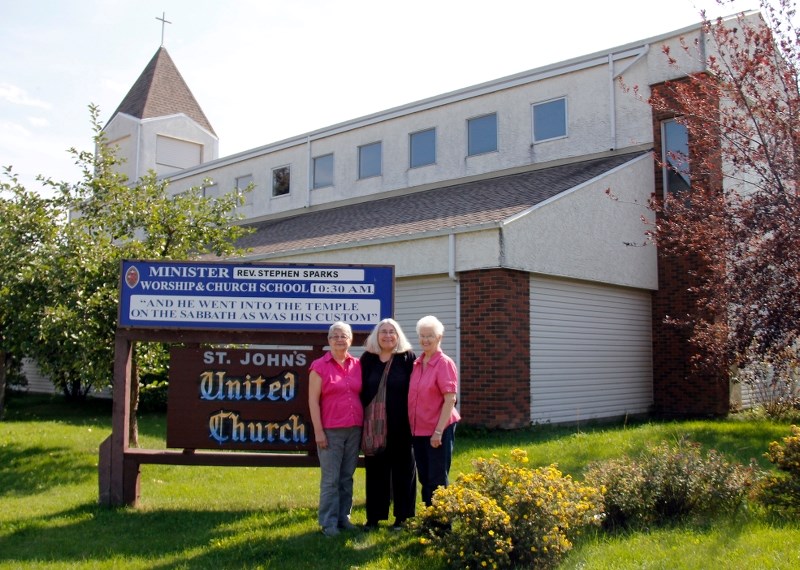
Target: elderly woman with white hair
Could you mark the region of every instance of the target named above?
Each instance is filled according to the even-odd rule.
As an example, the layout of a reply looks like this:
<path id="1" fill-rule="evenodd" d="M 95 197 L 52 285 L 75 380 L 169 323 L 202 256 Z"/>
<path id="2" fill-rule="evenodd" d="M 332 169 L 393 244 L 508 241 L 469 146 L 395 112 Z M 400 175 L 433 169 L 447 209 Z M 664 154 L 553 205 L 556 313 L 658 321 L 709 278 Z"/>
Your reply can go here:
<path id="1" fill-rule="evenodd" d="M 365 407 L 373 400 L 377 393 L 383 375 L 386 370 L 386 409 L 387 441 L 385 450 L 375 455 L 365 457 L 366 489 L 366 530 L 377 529 L 379 521 L 388 519 L 390 505 L 393 501 L 394 518 L 392 529 L 399 530 L 407 519 L 415 516 L 417 482 L 407 407 L 410 376 L 416 357 L 410 344 L 400 326 L 394 319 L 386 318 L 377 324 L 365 342 L 365 351 L 361 357 L 362 385 L 361 400 Z"/>
<path id="2" fill-rule="evenodd" d="M 350 519 L 353 500 L 353 479 L 358 460 L 363 420 L 363 409 L 360 399 L 362 383 L 360 361 L 347 352 L 352 342 L 352 328 L 344 322 L 336 322 L 329 327 L 328 338 L 330 351 L 311 363 L 309 377 L 309 410 L 313 426 L 321 470 L 319 511 L 318 520 L 324 534 L 329 537 L 339 534 L 340 529 L 349 530 L 355 528 Z"/>
<path id="3" fill-rule="evenodd" d="M 425 316 L 417 322 L 416 329 L 423 354 L 416 359 L 411 373 L 408 400 L 408 413 L 418 477 L 422 487 L 422 500 L 430 507 L 434 490 L 441 486 L 447 486 L 454 444 L 455 427 L 461 417 L 455 407 L 458 388 L 458 377 L 456 363 L 440 349 L 445 327 L 435 316 Z"/>

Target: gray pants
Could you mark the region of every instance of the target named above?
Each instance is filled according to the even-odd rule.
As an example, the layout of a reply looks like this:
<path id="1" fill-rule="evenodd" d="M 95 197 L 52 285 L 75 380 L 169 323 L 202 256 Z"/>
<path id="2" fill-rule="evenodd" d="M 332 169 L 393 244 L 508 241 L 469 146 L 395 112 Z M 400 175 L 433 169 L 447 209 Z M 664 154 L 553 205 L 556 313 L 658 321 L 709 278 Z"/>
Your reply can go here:
<path id="1" fill-rule="evenodd" d="M 360 446 L 361 434 L 361 427 L 325 429 L 328 445 L 327 449 L 318 449 L 318 454 L 321 470 L 319 509 L 318 521 L 322 528 L 335 528 L 344 524 L 349 520 L 353 499 L 353 477 L 357 464 Z"/>

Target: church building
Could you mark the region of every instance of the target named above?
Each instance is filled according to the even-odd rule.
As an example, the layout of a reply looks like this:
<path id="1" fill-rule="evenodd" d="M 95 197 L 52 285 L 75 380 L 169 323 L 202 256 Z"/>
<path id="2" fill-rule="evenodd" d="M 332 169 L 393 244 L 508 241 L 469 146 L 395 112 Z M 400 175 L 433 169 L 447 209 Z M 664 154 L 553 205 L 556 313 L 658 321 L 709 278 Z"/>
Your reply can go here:
<path id="1" fill-rule="evenodd" d="M 442 349 L 456 360 L 460 375 L 459 408 L 466 424 L 512 429 L 538 423 L 575 423 L 649 414 L 667 417 L 723 415 L 729 408 L 728 378 L 700 378 L 690 370 L 687 340 L 662 322 L 682 296 L 680 273 L 645 242 L 646 205 L 652 194 L 668 191 L 677 178 L 656 159 L 690 144 L 685 129 L 670 117 L 656 117 L 646 101 L 649 88 L 702 70 L 702 62 L 681 53 L 680 40 L 706 42 L 698 25 L 479 84 L 304 133 L 226 157 L 218 157 L 218 138 L 165 48 L 160 47 L 104 129 L 109 141 L 119 146 L 128 178 L 135 180 L 151 169 L 170 180 L 171 193 L 201 186 L 207 197 L 254 185 L 239 213 L 255 231 L 242 240 L 246 261 L 311 264 L 374 264 L 395 266 L 395 317 L 413 341 L 416 320 L 433 313 L 446 325 Z M 670 67 L 661 46 L 669 45 L 679 64 Z M 636 85 L 644 100 L 624 87 Z"/>

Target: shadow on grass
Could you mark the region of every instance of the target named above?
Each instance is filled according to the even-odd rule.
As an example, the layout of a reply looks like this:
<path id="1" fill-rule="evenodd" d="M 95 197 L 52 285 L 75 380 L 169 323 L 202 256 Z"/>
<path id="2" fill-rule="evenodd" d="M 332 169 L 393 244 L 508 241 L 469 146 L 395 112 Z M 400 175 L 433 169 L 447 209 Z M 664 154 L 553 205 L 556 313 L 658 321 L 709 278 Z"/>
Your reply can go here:
<path id="1" fill-rule="evenodd" d="M 14 394 L 9 398 L 5 422 L 26 422 L 57 421 L 62 424 L 73 426 L 94 426 L 111 430 L 113 404 L 111 399 L 90 397 L 81 402 L 69 402 L 61 395 L 29 394 Z M 139 434 L 144 437 L 164 438 L 166 433 L 166 414 L 153 412 L 138 413 Z"/>
<path id="2" fill-rule="evenodd" d="M 76 462 L 73 449 L 64 447 L 30 447 L 13 442 L 0 446 L 0 496 L 25 496 L 45 492 L 52 486 L 65 484 L 80 483 L 96 475 L 96 467 L 82 465 Z"/>
<path id="3" fill-rule="evenodd" d="M 61 395 L 23 394 L 14 394 L 7 402 L 7 412 L 3 422 L 23 422 L 56 421 L 63 424 L 80 426 L 91 425 L 111 425 L 112 403 L 110 399 L 90 397 L 84 401 L 76 402 L 69 402 Z"/>
<path id="4" fill-rule="evenodd" d="M 455 452 L 470 457 L 479 456 L 487 459 L 496 452 L 502 461 L 508 461 L 511 448 L 527 449 L 529 461 L 528 467 L 535 468 L 555 463 L 562 472 L 579 475 L 591 461 L 613 457 L 643 449 L 651 438 L 652 424 L 643 421 L 631 422 L 605 422 L 566 426 L 538 425 L 526 428 L 506 431 L 477 429 L 471 426 L 459 427 L 456 432 Z M 625 448 L 618 444 L 624 440 Z M 491 442 L 491 447 L 487 449 L 487 442 Z"/>
<path id="5" fill-rule="evenodd" d="M 727 422 L 720 424 L 720 429 L 714 429 L 705 424 L 688 432 L 689 437 L 703 445 L 705 449 L 713 448 L 730 458 L 738 461 L 743 464 L 748 464 L 751 459 L 755 459 L 761 468 L 770 469 L 774 467 L 764 455 L 768 450 L 770 442 L 779 441 L 790 434 L 788 426 L 783 424 L 765 421 L 763 422 L 745 422 L 739 423 Z"/>
<path id="6" fill-rule="evenodd" d="M 112 566 L 126 560 L 135 565 L 164 570 L 176 568 L 226 568 L 267 567 L 330 568 L 363 566 L 383 557 L 413 558 L 418 547 L 408 533 L 383 533 L 380 539 L 359 530 L 341 533 L 338 537 L 326 538 L 320 532 L 303 530 L 309 527 L 315 528 L 316 511 L 307 509 L 265 511 L 251 510 L 224 511 L 173 510 L 143 511 L 128 509 L 107 510 L 94 505 L 82 506 L 20 523 L 0 537 L 0 564 L 25 566 L 46 561 L 79 567 Z"/>

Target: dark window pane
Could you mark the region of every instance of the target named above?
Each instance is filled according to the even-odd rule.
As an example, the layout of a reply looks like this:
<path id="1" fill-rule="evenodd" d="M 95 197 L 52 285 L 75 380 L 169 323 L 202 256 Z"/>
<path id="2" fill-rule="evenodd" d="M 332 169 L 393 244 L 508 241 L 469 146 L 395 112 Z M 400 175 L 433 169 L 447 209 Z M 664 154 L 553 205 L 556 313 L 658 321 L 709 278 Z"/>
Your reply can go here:
<path id="1" fill-rule="evenodd" d="M 534 105 L 533 110 L 534 132 L 534 141 L 539 141 L 566 136 L 567 132 L 566 127 L 566 99 L 556 100 Z"/>
<path id="2" fill-rule="evenodd" d="M 670 192 L 676 192 L 690 188 L 689 147 L 688 131 L 685 126 L 673 120 L 663 122 L 663 142 L 664 154 L 663 158 L 665 171 L 665 191 Z"/>
<path id="3" fill-rule="evenodd" d="M 333 154 L 326 155 L 314 158 L 313 185 L 314 188 L 319 188 L 333 185 Z"/>
<path id="4" fill-rule="evenodd" d="M 381 143 L 379 142 L 359 147 L 359 178 L 365 178 L 381 175 Z"/>
<path id="5" fill-rule="evenodd" d="M 492 114 L 472 119 L 468 121 L 468 154 L 473 155 L 496 151 L 497 149 L 497 119 L 496 114 Z"/>
<path id="6" fill-rule="evenodd" d="M 435 163 L 436 158 L 435 139 L 435 129 L 424 130 L 410 135 L 410 167 L 413 168 Z"/>
<path id="7" fill-rule="evenodd" d="M 290 189 L 290 171 L 289 167 L 282 167 L 273 170 L 273 196 L 281 196 L 289 193 Z"/>

